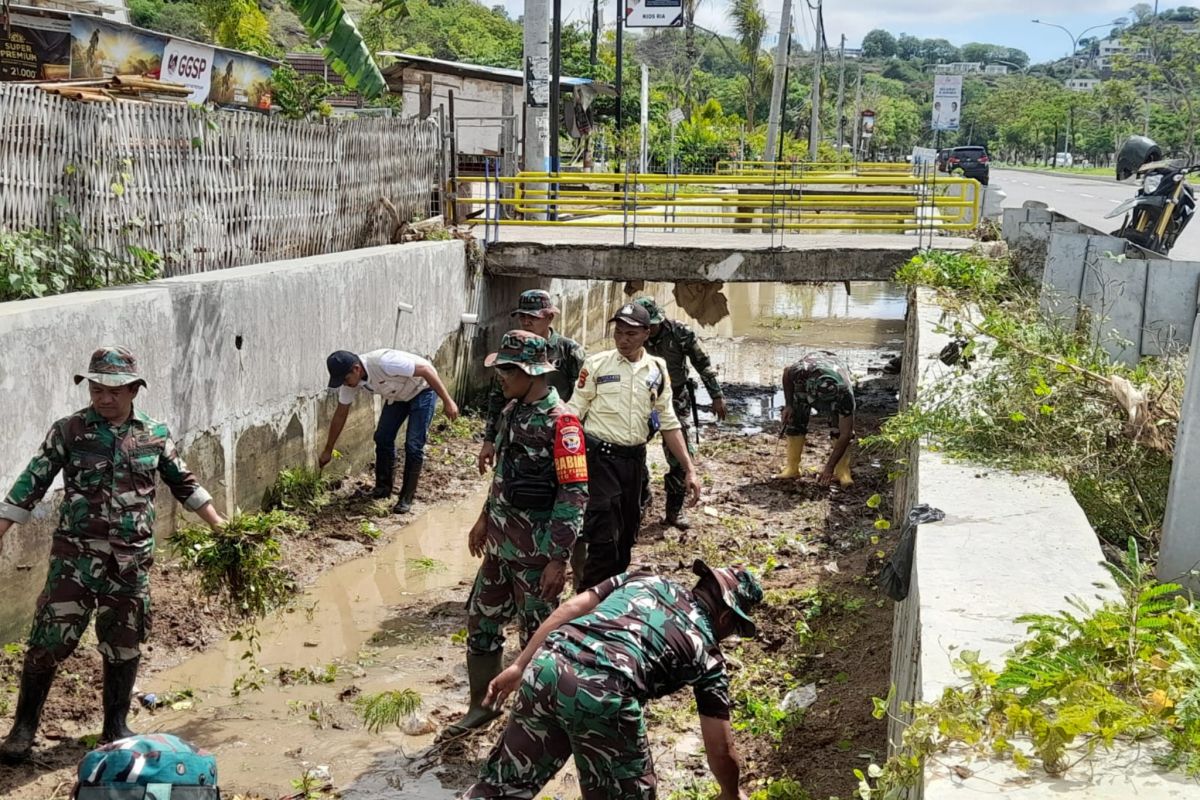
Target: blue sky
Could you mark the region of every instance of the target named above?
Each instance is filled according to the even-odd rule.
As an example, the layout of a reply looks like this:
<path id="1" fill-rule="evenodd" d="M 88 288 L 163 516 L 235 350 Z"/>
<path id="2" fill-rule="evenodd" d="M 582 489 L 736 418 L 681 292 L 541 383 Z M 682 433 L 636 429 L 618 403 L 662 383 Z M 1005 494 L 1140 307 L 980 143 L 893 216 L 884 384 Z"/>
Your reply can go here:
<path id="1" fill-rule="evenodd" d="M 974 40 L 1022 48 L 1037 62 L 1062 57 L 1071 49 L 1068 35 L 1061 30 L 1031 23 L 1033 17 L 1060 24 L 1077 34 L 1084 29 L 1128 14 L 1132 0 L 1062 0 L 1052 3 L 1041 0 L 825 0 L 826 39 L 835 48 L 841 34 L 846 34 L 848 46 L 856 46 L 866 32 L 874 28 L 884 28 L 896 34 L 906 32 L 921 38 L 945 38 L 958 45 Z M 701 0 L 697 19 L 699 24 L 722 33 L 731 32 L 727 14 L 728 0 Z M 813 39 L 813 28 L 803 0 L 792 0 L 798 40 L 810 46 Z M 590 20 L 592 0 L 562 0 L 565 20 Z M 763 0 L 773 31 L 777 30 L 783 2 L 779 0 Z M 523 0 L 502 0 L 512 16 L 520 16 L 523 8 Z M 608 0 L 602 4 L 602 17 L 610 23 L 615 19 L 615 3 Z M 1162 8 L 1192 4 L 1183 0 L 1178 3 L 1163 3 Z M 1108 28 L 1102 28 L 1087 35 L 1105 34 Z"/>

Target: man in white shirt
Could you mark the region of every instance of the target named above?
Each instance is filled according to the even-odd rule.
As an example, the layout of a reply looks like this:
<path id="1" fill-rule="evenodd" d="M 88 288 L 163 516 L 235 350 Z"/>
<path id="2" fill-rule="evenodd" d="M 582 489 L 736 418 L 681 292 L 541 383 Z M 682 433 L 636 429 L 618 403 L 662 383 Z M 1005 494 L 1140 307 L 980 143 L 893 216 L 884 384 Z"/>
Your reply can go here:
<path id="1" fill-rule="evenodd" d="M 375 433 L 376 459 L 375 465 L 376 481 L 372 496 L 376 498 L 390 497 L 394 487 L 395 443 L 400 427 L 407 421 L 404 474 L 399 500 L 392 510 L 401 515 L 410 511 L 424 460 L 424 448 L 439 396 L 442 400 L 444 412 L 451 421 L 458 417 L 458 408 L 432 364 L 425 358 L 398 350 L 380 349 L 359 355 L 346 351 L 336 351 L 328 356 L 329 387 L 338 389 L 338 407 L 332 419 L 326 445 L 318 460 L 322 468 L 332 459 L 334 447 L 343 429 L 351 404 L 362 391 L 379 395 L 385 402 Z"/>

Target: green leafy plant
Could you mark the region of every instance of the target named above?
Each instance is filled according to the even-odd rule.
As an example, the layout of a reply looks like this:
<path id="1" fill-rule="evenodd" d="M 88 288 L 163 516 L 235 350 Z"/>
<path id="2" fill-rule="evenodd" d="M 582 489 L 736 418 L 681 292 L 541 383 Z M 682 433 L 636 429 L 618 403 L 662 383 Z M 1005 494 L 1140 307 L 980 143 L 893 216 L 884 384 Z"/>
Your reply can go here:
<path id="1" fill-rule="evenodd" d="M 409 569 L 420 574 L 430 574 L 444 571 L 447 568 L 445 564 L 431 557 L 421 557 L 408 560 Z"/>
<path id="2" fill-rule="evenodd" d="M 382 532 L 378 525 L 372 521 L 364 519 L 360 523 L 358 527 L 358 532 L 363 536 L 373 541 L 379 539 L 382 534 Z"/>
<path id="3" fill-rule="evenodd" d="M 865 800 L 898 798 L 920 777 L 923 760 L 943 752 L 964 750 L 982 757 L 1005 759 L 1026 772 L 1038 768 L 1053 776 L 1061 775 L 1102 748 L 1160 740 L 1166 748 L 1155 760 L 1163 767 L 1200 777 L 1200 611 L 1180 594 L 1178 584 L 1156 583 L 1142 561 L 1135 541 L 1130 538 L 1122 565 L 1105 564 L 1119 589 L 1119 597 L 1093 607 L 1074 599 L 1069 609 L 1052 614 L 1031 614 L 1018 618 L 1029 626 L 1029 637 L 1016 647 L 1000 670 L 993 669 L 973 652 L 963 652 L 955 663 L 967 680 L 964 686 L 948 689 L 934 702 L 905 706 L 913 718 L 905 733 L 901 752 L 866 774 L 860 774 L 859 796 Z M 875 716 L 883 717 L 891 699 L 875 699 Z"/>
<path id="4" fill-rule="evenodd" d="M 377 734 L 385 727 L 398 726 L 408 717 L 416 713 L 422 705 L 422 699 L 419 693 L 412 689 L 392 690 L 374 694 L 361 696 L 354 701 L 355 712 L 361 717 L 370 732 Z"/>
<path id="5" fill-rule="evenodd" d="M 187 526 L 172 534 L 168 542 L 185 565 L 199 572 L 201 589 L 209 595 L 224 599 L 233 610 L 244 617 L 256 618 L 285 603 L 295 590 L 292 578 L 278 563 L 281 557 L 279 537 L 284 534 L 302 532 L 308 528 L 305 521 L 284 511 L 277 510 L 260 514 L 235 513 L 221 529 L 215 531 L 205 526 Z"/>
<path id="6" fill-rule="evenodd" d="M 311 513 L 319 510 L 329 503 L 328 483 L 320 471 L 306 467 L 298 467 L 283 470 L 279 473 L 274 483 L 264 492 L 263 507 L 267 510 L 279 509 L 304 513 Z"/>
<path id="7" fill-rule="evenodd" d="M 282 116 L 291 119 L 300 119 L 329 117 L 332 113 L 332 108 L 327 100 L 334 92 L 333 87 L 320 75 L 300 75 L 293 67 L 285 63 L 276 68 L 272 74 L 273 91 L 272 102 L 280 107 Z"/>

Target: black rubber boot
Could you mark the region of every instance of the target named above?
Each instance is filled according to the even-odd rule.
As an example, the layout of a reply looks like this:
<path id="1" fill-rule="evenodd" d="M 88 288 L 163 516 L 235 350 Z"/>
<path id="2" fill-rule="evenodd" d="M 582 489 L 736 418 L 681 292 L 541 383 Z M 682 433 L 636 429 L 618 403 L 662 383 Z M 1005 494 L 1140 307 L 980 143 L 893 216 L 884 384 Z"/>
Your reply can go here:
<path id="1" fill-rule="evenodd" d="M 410 513 L 423 465 L 423 460 L 406 460 L 404 468 L 403 481 L 398 501 L 393 508 L 393 514 L 405 514 Z"/>
<path id="2" fill-rule="evenodd" d="M 680 495 L 668 494 L 666 500 L 665 519 L 665 523 L 680 530 L 688 530 L 690 527 L 690 521 L 684 508 L 684 496 Z"/>
<path id="3" fill-rule="evenodd" d="M 390 497 L 394 490 L 394 476 L 390 470 L 386 476 L 377 472 L 375 479 L 375 484 L 369 496 L 373 499 L 382 499 Z"/>
<path id="4" fill-rule="evenodd" d="M 127 726 L 127 716 L 129 711 L 140 660 L 136 658 L 127 661 L 112 663 L 105 661 L 103 675 L 103 691 L 104 723 L 100 741 L 106 743 L 131 736 L 135 734 Z"/>
<path id="5" fill-rule="evenodd" d="M 493 653 L 479 654 L 468 653 L 466 659 L 469 684 L 469 708 L 466 714 L 455 722 L 447 726 L 438 736 L 439 740 L 459 736 L 469 731 L 487 724 L 500 715 L 500 711 L 484 707 L 482 702 L 486 696 L 489 684 L 501 672 L 502 650 Z"/>
<path id="6" fill-rule="evenodd" d="M 0 763 L 11 764 L 18 764 L 26 762 L 30 759 L 35 736 L 40 722 L 41 713 L 55 675 L 55 670 L 43 671 L 34 671 L 26 667 L 22 674 L 18 702 L 13 725 L 7 737 L 0 746 Z"/>

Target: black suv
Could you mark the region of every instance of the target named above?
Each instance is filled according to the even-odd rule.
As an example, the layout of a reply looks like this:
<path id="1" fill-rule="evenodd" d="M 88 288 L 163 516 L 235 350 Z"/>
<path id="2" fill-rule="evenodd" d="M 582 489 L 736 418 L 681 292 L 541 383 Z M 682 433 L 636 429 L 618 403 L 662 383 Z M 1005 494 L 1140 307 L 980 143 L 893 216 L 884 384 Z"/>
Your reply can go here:
<path id="1" fill-rule="evenodd" d="M 952 174 L 960 169 L 965 177 L 975 179 L 983 185 L 987 185 L 989 181 L 989 157 L 986 150 L 983 146 L 962 146 L 948 149 L 940 152 L 938 158 L 938 170 Z"/>

